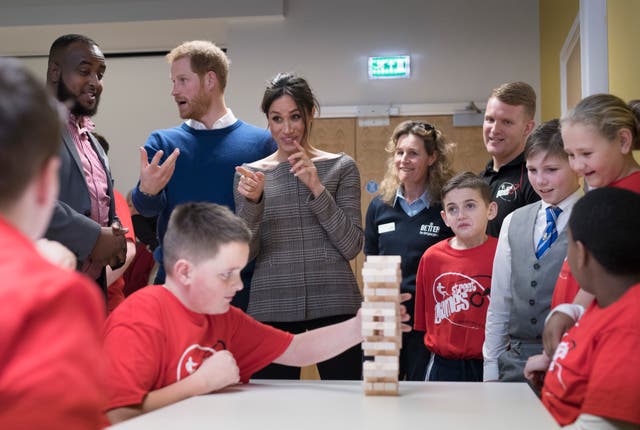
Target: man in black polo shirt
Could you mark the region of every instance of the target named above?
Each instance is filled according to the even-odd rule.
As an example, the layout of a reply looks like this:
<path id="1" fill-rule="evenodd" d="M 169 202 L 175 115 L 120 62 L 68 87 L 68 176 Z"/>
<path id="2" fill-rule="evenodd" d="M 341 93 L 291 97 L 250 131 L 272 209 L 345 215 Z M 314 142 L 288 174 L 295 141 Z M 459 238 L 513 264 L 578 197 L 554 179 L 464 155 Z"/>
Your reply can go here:
<path id="1" fill-rule="evenodd" d="M 487 103 L 483 127 L 483 136 L 486 149 L 492 158 L 481 175 L 490 185 L 493 200 L 498 204 L 498 215 L 488 224 L 487 233 L 498 238 L 503 220 L 507 215 L 516 209 L 536 201 L 540 198 L 535 192 L 529 182 L 523 154 L 526 139 L 535 126 L 534 118 L 536 107 L 536 95 L 534 89 L 524 82 L 504 83 L 493 90 Z"/>

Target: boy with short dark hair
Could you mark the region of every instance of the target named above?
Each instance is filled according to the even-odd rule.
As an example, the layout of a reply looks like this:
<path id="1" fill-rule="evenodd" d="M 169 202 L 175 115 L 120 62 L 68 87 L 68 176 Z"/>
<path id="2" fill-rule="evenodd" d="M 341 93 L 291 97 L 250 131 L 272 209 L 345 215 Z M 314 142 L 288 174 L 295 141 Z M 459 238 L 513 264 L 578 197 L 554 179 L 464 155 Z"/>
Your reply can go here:
<path id="1" fill-rule="evenodd" d="M 0 262 L 0 393 L 0 429 L 29 429 L 56 428 L 74 430 L 100 429 L 103 425 L 102 409 L 104 405 L 102 371 L 101 328 L 104 316 L 104 303 L 99 292 L 88 278 L 53 265 L 39 254 L 34 244 L 45 232 L 55 205 L 59 188 L 58 172 L 60 164 L 59 152 L 62 121 L 57 104 L 42 85 L 16 59 L 0 58 Z M 57 243 L 44 242 L 47 248 Z"/>
<path id="2" fill-rule="evenodd" d="M 526 364 L 530 375 L 547 370 L 541 400 L 557 421 L 566 428 L 628 429 L 640 427 L 640 368 L 634 360 L 640 353 L 640 256 L 637 249 L 640 238 L 640 196 L 632 191 L 616 188 L 593 189 L 576 203 L 569 221 L 569 240 L 567 260 L 573 274 L 581 287 L 596 297 L 577 324 L 565 334 L 555 353 L 550 366 L 548 359 Z"/>
<path id="3" fill-rule="evenodd" d="M 236 292 L 242 289 L 240 271 L 246 265 L 249 253 L 250 233 L 243 221 L 225 207 L 210 203 L 190 203 L 176 207 L 170 218 L 164 241 L 164 264 L 168 274 L 165 285 L 148 286 L 131 295 L 108 318 L 105 329 L 105 345 L 108 364 L 108 417 L 115 423 L 186 398 L 219 390 L 231 384 L 248 381 L 251 375 L 272 362 L 293 366 L 303 366 L 326 360 L 362 341 L 360 315 L 341 323 L 294 335 L 260 323 L 230 304 Z"/>
<path id="4" fill-rule="evenodd" d="M 426 331 L 424 342 L 428 349 L 432 351 L 432 359 L 427 372 L 427 381 L 482 381 L 482 346 L 484 338 L 484 323 L 489 300 L 492 268 L 497 239 L 486 234 L 487 223 L 497 215 L 497 204 L 491 201 L 490 187 L 482 178 L 468 171 L 456 176 L 446 183 L 441 192 L 443 209 L 441 215 L 446 225 L 452 229 L 455 235 L 432 246 L 423 255 L 419 264 L 416 281 L 415 329 Z"/>
<path id="5" fill-rule="evenodd" d="M 542 350 L 542 334 L 545 316 L 549 313 L 552 294 L 563 261 L 566 255 L 566 227 L 573 205 L 582 196 L 577 176 L 571 168 L 563 146 L 558 119 L 541 124 L 529 137 L 525 147 L 526 164 L 529 181 L 542 200 L 518 209 L 505 218 L 498 242 L 493 269 L 493 277 L 491 285 L 492 296 L 487 315 L 484 349 L 484 381 L 525 381 L 523 370 L 528 357 Z"/>

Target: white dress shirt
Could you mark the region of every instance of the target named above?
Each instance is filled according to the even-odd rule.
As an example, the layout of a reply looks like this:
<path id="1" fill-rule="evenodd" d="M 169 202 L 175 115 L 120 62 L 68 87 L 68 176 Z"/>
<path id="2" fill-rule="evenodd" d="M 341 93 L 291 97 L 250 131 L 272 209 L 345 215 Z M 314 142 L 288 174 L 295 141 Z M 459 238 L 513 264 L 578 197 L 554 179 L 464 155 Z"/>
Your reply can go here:
<path id="1" fill-rule="evenodd" d="M 234 124 L 238 120 L 234 115 L 230 109 L 227 109 L 227 113 L 220 118 L 215 122 L 211 128 L 211 130 L 216 129 L 220 129 L 228 127 Z M 188 119 L 184 122 L 190 127 L 197 130 L 208 130 L 209 128 L 203 123 L 194 119 Z"/>

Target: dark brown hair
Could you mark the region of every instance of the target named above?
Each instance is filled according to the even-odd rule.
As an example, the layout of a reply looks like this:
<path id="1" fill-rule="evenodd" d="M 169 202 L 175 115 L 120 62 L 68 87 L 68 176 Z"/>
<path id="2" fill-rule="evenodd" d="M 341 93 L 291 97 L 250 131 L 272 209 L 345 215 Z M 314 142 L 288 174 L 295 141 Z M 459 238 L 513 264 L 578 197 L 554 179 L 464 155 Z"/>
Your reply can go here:
<path id="1" fill-rule="evenodd" d="M 526 159 L 541 152 L 568 160 L 568 156 L 564 150 L 562 136 L 560 130 L 560 122 L 558 119 L 554 119 L 541 124 L 528 136 L 525 147 L 524 154 L 525 159 Z"/>
<path id="2" fill-rule="evenodd" d="M 491 203 L 491 191 L 487 182 L 476 174 L 468 171 L 459 174 L 450 179 L 442 188 L 441 195 L 441 199 L 443 202 L 448 193 L 455 189 L 463 189 L 467 188 L 479 191 L 482 198 L 487 204 Z"/>
<path id="3" fill-rule="evenodd" d="M 319 113 L 319 103 L 307 81 L 302 77 L 287 73 L 278 73 L 268 84 L 262 99 L 261 108 L 262 112 L 268 116 L 269 110 L 274 101 L 285 95 L 290 96 L 294 101 L 297 107 L 300 111 L 305 125 L 305 130 L 301 144 L 306 142 L 311 130 L 311 121 L 314 110 Z"/>

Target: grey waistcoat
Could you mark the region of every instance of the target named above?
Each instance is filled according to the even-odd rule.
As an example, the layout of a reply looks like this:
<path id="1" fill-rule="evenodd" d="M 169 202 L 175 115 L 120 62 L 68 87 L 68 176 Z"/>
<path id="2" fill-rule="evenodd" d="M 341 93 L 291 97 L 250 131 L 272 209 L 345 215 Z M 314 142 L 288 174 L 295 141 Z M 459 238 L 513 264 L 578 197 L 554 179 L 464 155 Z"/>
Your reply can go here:
<path id="1" fill-rule="evenodd" d="M 539 201 L 518 209 L 513 213 L 508 233 L 508 238 L 511 249 L 511 287 L 512 300 L 509 325 L 509 335 L 512 340 L 520 340 L 525 342 L 540 343 L 544 325 L 544 321 L 549 312 L 553 292 L 561 266 L 566 256 L 567 250 L 567 228 L 560 232 L 557 239 L 539 260 L 535 257 L 535 246 L 533 242 L 533 234 L 537 211 L 541 205 Z"/>

